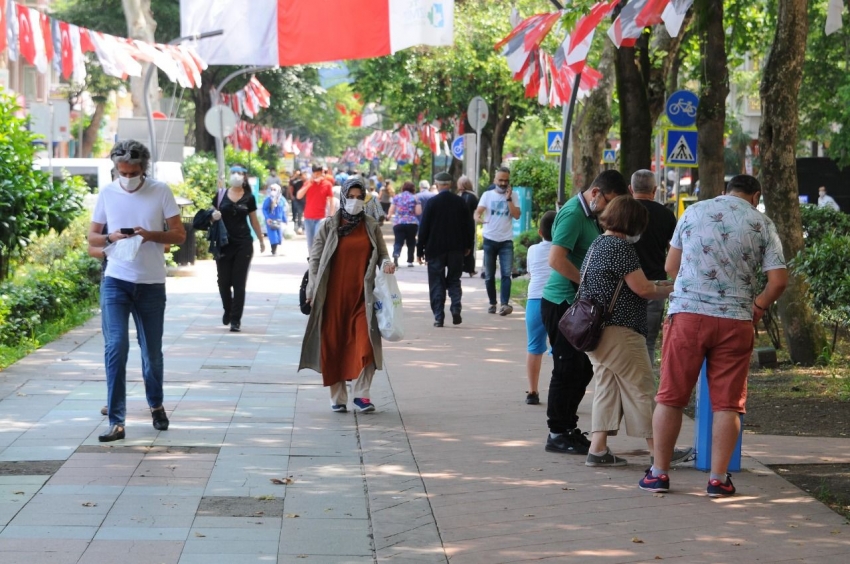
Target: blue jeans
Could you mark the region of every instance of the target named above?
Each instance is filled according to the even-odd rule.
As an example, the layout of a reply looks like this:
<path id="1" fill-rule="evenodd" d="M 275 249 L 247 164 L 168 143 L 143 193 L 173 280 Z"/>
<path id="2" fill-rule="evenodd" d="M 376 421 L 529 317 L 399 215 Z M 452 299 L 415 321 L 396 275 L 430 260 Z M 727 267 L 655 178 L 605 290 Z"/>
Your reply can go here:
<path id="1" fill-rule="evenodd" d="M 319 223 L 323 220 L 319 219 L 308 219 L 304 218 L 304 227 L 307 240 L 308 252 L 312 252 L 312 245 L 316 235 L 318 229 Z"/>
<path id="2" fill-rule="evenodd" d="M 152 408 L 161 407 L 163 399 L 163 365 L 162 340 L 166 299 L 165 284 L 138 284 L 104 276 L 101 287 L 102 330 L 105 344 L 105 365 L 107 384 L 109 425 L 124 425 L 126 410 L 126 366 L 129 349 L 129 316 L 133 317 L 141 350 L 142 369 L 148 406 Z"/>
<path id="3" fill-rule="evenodd" d="M 490 305 L 496 305 L 496 296 L 495 273 L 497 256 L 499 262 L 501 278 L 501 287 L 500 291 L 501 305 L 505 305 L 509 303 L 511 288 L 513 260 L 513 240 L 499 242 L 493 241 L 485 238 L 483 242 L 485 285 Z"/>

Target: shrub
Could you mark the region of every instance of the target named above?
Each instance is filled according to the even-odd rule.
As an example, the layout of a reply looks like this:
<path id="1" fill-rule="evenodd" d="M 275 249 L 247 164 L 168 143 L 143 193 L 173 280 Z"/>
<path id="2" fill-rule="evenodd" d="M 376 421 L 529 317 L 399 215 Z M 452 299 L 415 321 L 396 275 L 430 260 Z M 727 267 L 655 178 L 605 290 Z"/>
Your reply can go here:
<path id="1" fill-rule="evenodd" d="M 520 235 L 514 239 L 514 270 L 522 274 L 527 273 L 527 258 L 528 248 L 533 245 L 539 243 L 542 239 L 538 233 L 537 228 L 520 233 Z"/>
<path id="2" fill-rule="evenodd" d="M 531 156 L 515 161 L 511 167 L 511 184 L 515 186 L 528 187 L 532 189 L 533 206 L 532 211 L 532 219 L 535 223 L 541 215 L 547 211 L 556 209 L 559 171 L 557 163 Z M 568 197 L 572 193 L 571 179 L 568 177 L 566 181 L 565 192 Z"/>

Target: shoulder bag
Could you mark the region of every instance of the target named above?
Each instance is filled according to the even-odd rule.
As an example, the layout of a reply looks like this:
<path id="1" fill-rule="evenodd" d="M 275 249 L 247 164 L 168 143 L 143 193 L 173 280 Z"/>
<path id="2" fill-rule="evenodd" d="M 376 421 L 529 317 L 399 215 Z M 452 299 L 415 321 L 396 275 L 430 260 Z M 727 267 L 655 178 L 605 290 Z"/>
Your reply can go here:
<path id="1" fill-rule="evenodd" d="M 577 298 L 564 314 L 559 322 L 559 330 L 573 347 L 578 351 L 587 352 L 593 351 L 598 345 L 605 322 L 610 319 L 625 279 L 620 279 L 606 312 L 604 305 L 591 298 L 579 298 L 587 268 L 593 253 L 591 254 L 586 262 L 576 294 Z"/>

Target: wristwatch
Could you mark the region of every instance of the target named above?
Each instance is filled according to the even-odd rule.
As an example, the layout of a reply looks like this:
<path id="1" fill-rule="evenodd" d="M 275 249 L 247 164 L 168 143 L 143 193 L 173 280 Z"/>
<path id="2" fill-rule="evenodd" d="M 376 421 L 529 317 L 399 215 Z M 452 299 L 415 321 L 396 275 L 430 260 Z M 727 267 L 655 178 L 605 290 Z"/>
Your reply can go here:
<path id="1" fill-rule="evenodd" d="M 114 243 L 110 240 L 110 233 L 107 233 L 106 236 L 106 243 L 105 247 L 109 246 Z"/>

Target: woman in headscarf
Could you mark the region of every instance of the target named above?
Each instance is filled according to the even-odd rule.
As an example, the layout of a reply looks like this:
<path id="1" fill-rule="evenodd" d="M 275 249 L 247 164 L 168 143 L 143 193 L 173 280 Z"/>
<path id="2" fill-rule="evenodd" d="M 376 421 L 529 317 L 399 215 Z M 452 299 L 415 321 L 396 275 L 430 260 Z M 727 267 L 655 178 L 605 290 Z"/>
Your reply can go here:
<path id="1" fill-rule="evenodd" d="M 267 233 L 272 255 L 276 255 L 277 247 L 282 243 L 284 226 L 287 222 L 285 210 L 285 202 L 282 197 L 282 191 L 280 185 L 276 184 L 271 184 L 268 188 L 268 194 L 262 205 L 264 215 L 267 226 Z"/>
<path id="2" fill-rule="evenodd" d="M 339 210 L 319 226 L 310 255 L 309 281 L 306 292 L 307 300 L 312 306 L 302 347 L 299 369 L 310 368 L 322 374 L 324 386 L 330 388 L 331 409 L 336 412 L 346 412 L 348 395 L 347 382 L 353 380 L 353 405 L 362 413 L 376 410 L 369 397 L 371 382 L 375 371 L 382 368 L 382 346 L 374 305 L 373 293 L 377 268 L 381 267 L 385 273 L 393 273 L 395 268 L 389 256 L 378 222 L 363 211 L 367 185 L 363 178 L 356 176 L 348 179 L 341 188 Z"/>

